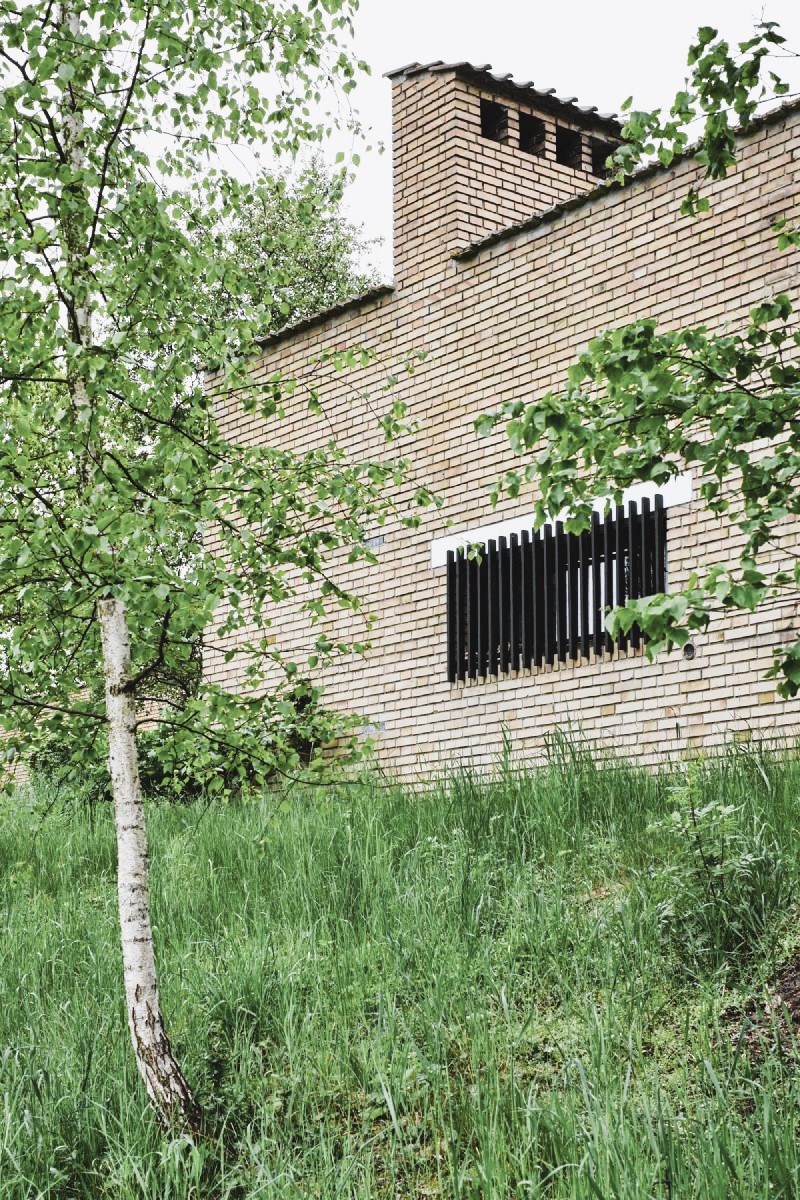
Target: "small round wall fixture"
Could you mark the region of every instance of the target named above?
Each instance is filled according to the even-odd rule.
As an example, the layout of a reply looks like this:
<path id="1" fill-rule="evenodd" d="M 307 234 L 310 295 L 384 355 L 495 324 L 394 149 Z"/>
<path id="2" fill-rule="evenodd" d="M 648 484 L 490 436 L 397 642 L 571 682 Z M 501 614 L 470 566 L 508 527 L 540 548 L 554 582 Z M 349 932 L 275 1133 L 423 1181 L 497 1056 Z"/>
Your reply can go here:
<path id="1" fill-rule="evenodd" d="M 689 661 L 693 660 L 696 656 L 696 649 L 694 643 L 688 642 L 683 647 L 683 655 L 686 660 Z"/>

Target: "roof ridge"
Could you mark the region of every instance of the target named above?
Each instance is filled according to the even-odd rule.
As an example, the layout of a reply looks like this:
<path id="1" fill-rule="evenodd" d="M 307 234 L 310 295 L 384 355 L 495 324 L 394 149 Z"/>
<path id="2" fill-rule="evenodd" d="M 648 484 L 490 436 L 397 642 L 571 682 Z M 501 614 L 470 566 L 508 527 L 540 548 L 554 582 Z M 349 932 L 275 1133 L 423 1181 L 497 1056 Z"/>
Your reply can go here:
<path id="1" fill-rule="evenodd" d="M 436 60 L 425 64 L 414 62 L 384 73 L 384 77 L 393 80 L 412 77 L 428 72 L 434 73 L 459 72 L 472 77 L 476 81 L 491 81 L 491 85 L 516 94 L 530 93 L 549 104 L 575 110 L 585 117 L 593 117 L 597 120 L 621 128 L 617 113 L 601 113 L 596 106 L 579 105 L 575 96 L 560 97 L 556 95 L 556 89 L 551 87 L 543 88 L 536 87 L 532 80 L 519 81 L 514 79 L 513 73 L 498 74 L 492 72 L 490 63 L 474 64 L 466 60 L 451 62 Z"/>

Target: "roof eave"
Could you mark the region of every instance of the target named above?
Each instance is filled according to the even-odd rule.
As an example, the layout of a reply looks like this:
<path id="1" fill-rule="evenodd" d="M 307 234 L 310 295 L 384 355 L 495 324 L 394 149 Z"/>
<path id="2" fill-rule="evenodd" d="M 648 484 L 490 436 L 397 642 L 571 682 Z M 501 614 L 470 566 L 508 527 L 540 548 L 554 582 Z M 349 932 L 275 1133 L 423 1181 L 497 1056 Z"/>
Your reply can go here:
<path id="1" fill-rule="evenodd" d="M 393 293 L 395 289 L 392 284 L 383 284 L 378 286 L 322 311 L 285 326 L 254 341 L 259 348 L 264 349 L 324 323 L 333 318 L 352 310 L 356 310 L 369 303 L 373 303 Z"/>

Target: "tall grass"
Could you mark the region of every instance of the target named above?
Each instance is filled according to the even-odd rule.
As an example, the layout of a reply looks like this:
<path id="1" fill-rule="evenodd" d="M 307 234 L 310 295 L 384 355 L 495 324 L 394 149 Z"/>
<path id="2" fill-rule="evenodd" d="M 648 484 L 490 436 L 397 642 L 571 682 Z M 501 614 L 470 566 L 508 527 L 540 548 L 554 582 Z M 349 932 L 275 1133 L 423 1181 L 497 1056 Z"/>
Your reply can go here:
<path id="1" fill-rule="evenodd" d="M 753 1053 L 724 1013 L 755 993 L 797 944 L 795 899 L 800 878 L 800 760 L 748 751 L 658 774 L 592 760 L 580 746 L 560 737 L 545 768 L 524 771 L 504 760 L 494 778 L 480 780 L 465 770 L 416 794 L 376 784 L 293 793 L 225 807 L 151 806 L 152 902 L 164 1008 L 177 1052 L 209 1115 L 210 1138 L 197 1146 L 161 1138 L 144 1101 L 127 1039 L 116 928 L 113 831 L 106 807 L 87 809 L 32 789 L 0 810 L 0 1096 L 0 1197 L 174 1198 L 563 1197 L 641 1200 L 645 1197 L 796 1197 L 800 1192 L 800 1081 L 789 1049 Z"/>

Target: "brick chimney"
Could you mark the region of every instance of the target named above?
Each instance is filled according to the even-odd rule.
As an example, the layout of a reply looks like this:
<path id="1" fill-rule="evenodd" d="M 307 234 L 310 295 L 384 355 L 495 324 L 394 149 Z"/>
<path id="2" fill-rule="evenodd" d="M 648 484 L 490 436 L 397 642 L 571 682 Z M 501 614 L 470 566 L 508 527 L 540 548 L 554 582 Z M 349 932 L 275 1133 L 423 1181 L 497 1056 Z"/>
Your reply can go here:
<path id="1" fill-rule="evenodd" d="M 492 74 L 488 66 L 438 63 L 412 64 L 389 73 L 393 88 L 394 236 L 395 286 L 401 288 L 432 274 L 452 255 L 493 232 L 540 213 L 558 203 L 592 189 L 605 177 L 605 159 L 620 140 L 621 126 L 614 118 L 532 86 Z"/>

